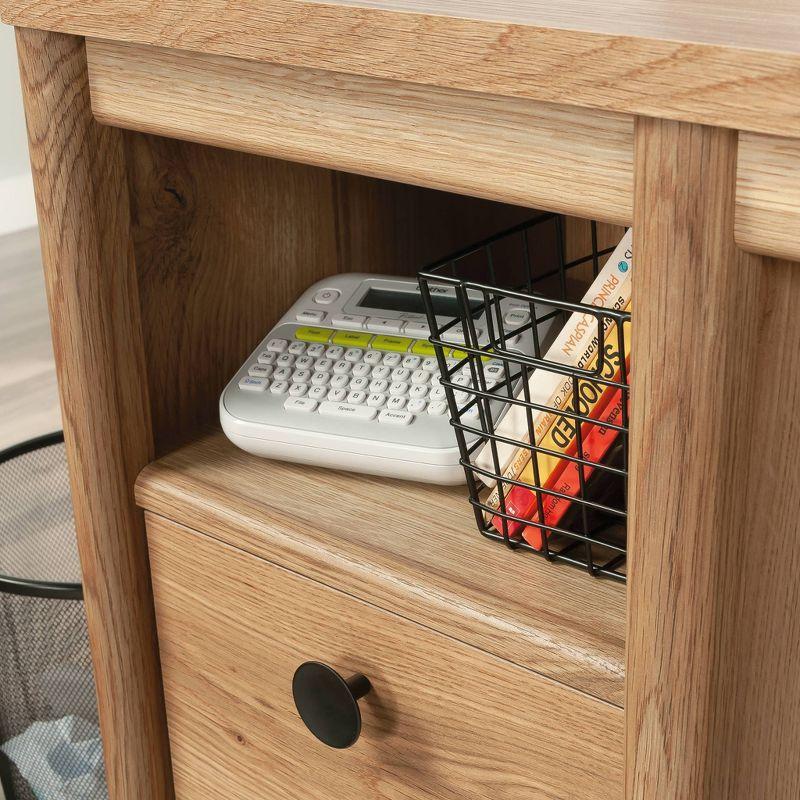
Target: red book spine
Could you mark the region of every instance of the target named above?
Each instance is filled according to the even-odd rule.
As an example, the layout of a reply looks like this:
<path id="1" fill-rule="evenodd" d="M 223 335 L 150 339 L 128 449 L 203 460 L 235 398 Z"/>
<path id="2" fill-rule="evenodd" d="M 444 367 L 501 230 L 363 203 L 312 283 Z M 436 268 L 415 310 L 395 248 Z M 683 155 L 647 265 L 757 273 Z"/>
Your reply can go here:
<path id="1" fill-rule="evenodd" d="M 505 494 L 506 513 L 527 520 L 538 520 L 537 492 L 523 486 L 513 486 Z M 526 536 L 526 541 L 538 551 L 544 546 L 540 533 L 537 538 L 533 531 L 540 531 L 539 528 L 527 528 L 523 523 L 512 520 L 506 520 L 509 538 L 518 538 L 525 528 L 530 534 L 530 539 Z M 542 488 L 546 490 L 561 491 L 558 487 L 562 474 L 571 466 L 577 466 L 564 458 L 553 471 Z M 615 387 L 608 386 L 590 413 L 591 419 L 600 419 L 614 396 Z M 585 451 L 588 429 L 598 427 L 590 423 L 583 423 L 581 431 Z M 556 499 L 551 495 L 543 495 L 542 500 L 546 521 L 548 506 Z M 572 456 L 577 452 L 577 435 L 563 453 Z M 503 532 L 503 516 L 495 515 L 491 521 L 498 531 Z M 619 381 L 620 371 L 614 377 L 615 382 Z M 589 474 L 585 467 L 586 478 Z"/>
<path id="2" fill-rule="evenodd" d="M 608 423 L 617 425 L 621 423 L 623 407 L 623 389 L 608 387 L 612 393 L 610 399 L 599 416 L 597 424 L 587 422 L 582 425 L 583 460 L 594 463 L 582 465 L 584 482 L 588 481 L 595 468 L 593 464 L 601 463 L 619 434 L 618 430 L 598 423 Z M 570 461 L 562 471 L 553 489 L 566 497 L 547 496 L 543 501 L 544 521 L 546 525 L 556 527 L 572 503 L 570 499 L 579 496 L 581 488 L 580 464 Z M 522 536 L 528 544 L 538 550 L 542 549 L 544 530 L 537 526 L 528 526 L 522 532 Z M 532 521 L 538 521 L 538 508 L 534 508 L 534 513 L 531 517 Z"/>

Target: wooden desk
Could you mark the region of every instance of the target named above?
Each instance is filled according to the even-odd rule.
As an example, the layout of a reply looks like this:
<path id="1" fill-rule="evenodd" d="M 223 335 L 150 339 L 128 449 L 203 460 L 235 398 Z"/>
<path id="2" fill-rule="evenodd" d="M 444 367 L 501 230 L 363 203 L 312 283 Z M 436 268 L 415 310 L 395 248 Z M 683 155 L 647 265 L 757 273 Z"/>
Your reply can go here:
<path id="1" fill-rule="evenodd" d="M 216 394 L 241 357 L 299 291 L 321 275 L 350 268 L 400 272 L 522 212 L 432 189 L 635 226 L 636 259 L 626 696 L 626 798 L 796 798 L 800 792 L 800 682 L 793 679 L 800 650 L 800 589 L 795 574 L 800 474 L 795 404 L 800 392 L 800 313 L 800 134 L 800 13 L 793 3 L 636 1 L 547 3 L 500 0 L 479 7 L 450 0 L 363 0 L 357 5 L 298 1 L 161 3 L 150 0 L 0 0 L 3 20 L 17 27 L 31 149 L 112 800 L 168 797 L 172 792 L 144 525 L 133 495 L 135 478 L 153 458 L 196 436 L 214 415 Z"/>

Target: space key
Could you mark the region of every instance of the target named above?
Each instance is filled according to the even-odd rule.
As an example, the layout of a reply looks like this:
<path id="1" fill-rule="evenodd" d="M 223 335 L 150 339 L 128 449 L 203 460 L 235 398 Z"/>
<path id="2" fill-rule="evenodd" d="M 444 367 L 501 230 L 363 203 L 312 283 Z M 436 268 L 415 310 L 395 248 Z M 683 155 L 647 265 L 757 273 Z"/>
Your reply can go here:
<path id="1" fill-rule="evenodd" d="M 326 416 L 341 417 L 339 418 L 347 417 L 360 420 L 373 420 L 377 414 L 378 409 L 367 406 L 359 406 L 328 401 L 320 403 L 319 414 Z"/>

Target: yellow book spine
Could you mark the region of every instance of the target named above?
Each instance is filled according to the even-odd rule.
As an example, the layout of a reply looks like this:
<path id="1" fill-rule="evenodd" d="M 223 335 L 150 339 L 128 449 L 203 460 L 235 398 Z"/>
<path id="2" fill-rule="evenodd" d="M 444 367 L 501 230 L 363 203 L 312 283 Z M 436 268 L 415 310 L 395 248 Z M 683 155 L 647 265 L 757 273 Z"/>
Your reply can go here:
<path id="1" fill-rule="evenodd" d="M 545 449 L 555 451 L 551 453 L 535 453 L 539 469 L 539 480 L 537 484 L 532 457 L 520 473 L 519 480 L 535 486 L 544 486 L 550 477 L 562 461 L 561 455 L 568 451 L 576 440 L 578 423 L 574 418 L 561 414 L 554 422 L 541 446 Z M 609 337 L 604 346 L 605 356 L 600 377 L 606 380 L 613 380 L 620 370 L 622 362 L 615 323 L 609 330 Z M 580 397 L 578 403 L 577 413 L 583 416 L 590 416 L 608 387 L 604 384 L 582 379 L 579 384 Z M 624 343 L 625 359 L 630 357 L 630 333 L 625 329 Z M 593 368 L 598 360 L 595 356 Z M 612 342 L 612 334 L 617 341 Z M 630 307 L 630 303 L 626 307 L 626 312 Z"/>
<path id="2" fill-rule="evenodd" d="M 554 410 L 551 423 L 539 443 L 539 447 L 552 452 L 547 453 L 535 452 L 539 473 L 537 482 L 531 452 L 524 448 L 520 448 L 513 475 L 520 481 L 536 486 L 544 486 L 562 460 L 561 456 L 568 451 L 576 436 L 576 420 Z M 611 323 L 604 333 L 604 358 L 601 378 L 612 380 L 620 368 L 619 343 L 616 323 Z M 583 377 L 579 382 L 580 395 L 577 413 L 589 417 L 602 396 L 606 386 Z M 500 508 L 499 486 L 495 486 L 485 504 L 494 509 Z M 596 368 L 599 351 L 594 353 L 585 367 L 588 372 Z M 630 350 L 630 336 L 626 324 L 624 342 L 625 357 L 628 358 Z M 574 407 L 572 401 L 573 391 L 564 398 L 564 408 Z M 630 300 L 623 310 L 628 311 L 631 306 Z"/>

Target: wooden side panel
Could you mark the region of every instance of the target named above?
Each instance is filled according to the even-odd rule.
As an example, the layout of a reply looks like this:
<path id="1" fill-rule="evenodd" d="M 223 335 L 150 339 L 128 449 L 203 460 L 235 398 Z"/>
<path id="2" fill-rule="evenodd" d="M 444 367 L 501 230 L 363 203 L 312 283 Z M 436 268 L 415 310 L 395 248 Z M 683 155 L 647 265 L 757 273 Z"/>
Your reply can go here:
<path id="1" fill-rule="evenodd" d="M 93 111 L 100 121 L 148 132 L 508 202 L 621 223 L 630 222 L 632 190 L 632 117 L 604 111 L 590 111 L 549 104 L 314 70 L 142 46 L 92 40 L 89 45 Z"/>
<path id="2" fill-rule="evenodd" d="M 177 792 L 180 800 L 253 800 L 322 800 L 392 798 L 407 800 L 483 800 L 490 795 L 498 800 L 617 800 L 622 786 L 622 711 L 512 664 L 159 517 L 148 514 L 148 528 Z M 335 751 L 319 743 L 302 724 L 292 701 L 291 682 L 296 667 L 310 659 L 325 662 L 345 675 L 364 673 L 374 689 L 361 701 L 363 725 L 360 740 L 349 750 Z"/>
<path id="3" fill-rule="evenodd" d="M 531 216 L 526 209 L 185 142 L 126 132 L 125 139 L 147 369 L 157 452 L 164 453 L 218 418 L 217 400 L 225 384 L 251 350 L 303 290 L 326 275 L 347 271 L 413 275 L 422 265 L 479 238 Z"/>
<path id="4" fill-rule="evenodd" d="M 627 800 L 747 800 L 754 797 L 789 800 L 800 794 L 800 757 L 792 744 L 800 735 L 800 685 L 789 676 L 800 655 L 800 588 L 796 579 L 800 470 L 796 456 L 800 440 L 794 400 L 799 394 L 800 283 L 790 264 L 743 253 L 733 244 L 736 132 L 641 118 L 636 127 L 635 243 L 637 264 L 634 297 L 636 334 L 633 343 L 627 690 Z"/>
<path id="5" fill-rule="evenodd" d="M 800 260 L 800 140 L 742 132 L 739 138 L 739 153 L 737 179 L 737 195 L 735 232 L 737 243 L 745 249 L 771 256 Z"/>
<path id="6" fill-rule="evenodd" d="M 88 620 L 111 800 L 169 800 L 172 789 L 143 518 L 132 497 L 136 475 L 153 457 L 149 407 L 122 141 L 119 132 L 97 125 L 91 114 L 83 39 L 20 29 L 18 45 L 48 294 Z"/>

